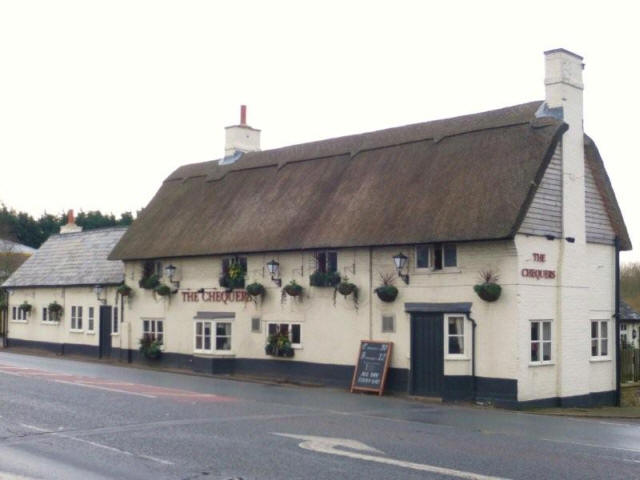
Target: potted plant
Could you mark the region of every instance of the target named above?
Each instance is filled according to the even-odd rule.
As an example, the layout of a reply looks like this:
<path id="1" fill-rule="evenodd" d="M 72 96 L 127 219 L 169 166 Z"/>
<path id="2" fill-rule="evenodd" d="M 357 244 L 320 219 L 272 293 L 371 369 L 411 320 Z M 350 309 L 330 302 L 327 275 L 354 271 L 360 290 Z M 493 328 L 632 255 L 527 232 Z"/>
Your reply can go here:
<path id="1" fill-rule="evenodd" d="M 280 333 L 278 330 L 275 334 L 269 335 L 267 343 L 265 347 L 265 352 L 267 355 L 284 357 L 289 358 L 294 357 L 294 350 L 291 345 L 290 339 L 286 333 Z"/>
<path id="2" fill-rule="evenodd" d="M 25 300 L 18 308 L 25 314 L 26 314 L 30 313 L 32 309 L 32 305 L 30 304 Z"/>
<path id="3" fill-rule="evenodd" d="M 397 297 L 398 293 L 398 289 L 393 285 L 394 281 L 394 274 L 384 274 L 380 273 L 382 284 L 375 289 L 374 290 L 380 300 L 386 303 L 390 303 L 394 301 Z"/>
<path id="4" fill-rule="evenodd" d="M 341 278 L 339 272 L 322 272 L 317 270 L 310 275 L 310 286 L 319 287 L 336 287 L 339 283 Z"/>
<path id="5" fill-rule="evenodd" d="M 227 271 L 220 276 L 219 282 L 220 286 L 224 288 L 229 291 L 236 289 L 244 288 L 245 284 L 245 278 L 246 272 L 244 268 L 240 262 L 236 261 L 230 264 Z"/>
<path id="6" fill-rule="evenodd" d="M 130 296 L 132 292 L 132 289 L 124 282 L 118 286 L 116 292 L 117 290 L 117 294 L 122 295 L 120 296 L 126 297 Z"/>
<path id="7" fill-rule="evenodd" d="M 349 278 L 345 276 L 336 286 L 334 290 L 333 300 L 335 305 L 337 293 L 339 293 L 346 298 L 350 295 L 353 295 L 354 304 L 357 311 L 358 308 L 358 290 L 357 286 L 353 283 L 349 282 Z"/>
<path id="8" fill-rule="evenodd" d="M 255 282 L 252 283 L 246 286 L 246 290 L 249 296 L 256 298 L 264 295 L 266 291 L 264 286 L 261 283 Z"/>
<path id="9" fill-rule="evenodd" d="M 139 350 L 146 358 L 151 359 L 155 359 L 159 358 L 162 352 L 161 348 L 162 346 L 162 342 L 158 340 L 155 340 L 152 336 L 148 335 L 144 335 L 139 341 Z"/>
<path id="10" fill-rule="evenodd" d="M 154 292 L 159 295 L 163 297 L 167 297 L 171 295 L 172 291 L 170 287 L 164 284 L 159 284 L 159 285 L 155 287 Z"/>
<path id="11" fill-rule="evenodd" d="M 55 301 L 51 303 L 50 303 L 48 307 L 49 312 L 51 319 L 51 320 L 58 321 L 63 311 L 63 307 Z"/>
<path id="12" fill-rule="evenodd" d="M 296 299 L 302 300 L 303 287 L 294 280 L 292 280 L 289 284 L 285 285 L 282 289 L 281 301 L 284 303 L 286 302 L 286 296 L 290 296 Z"/>
<path id="13" fill-rule="evenodd" d="M 150 276 L 146 276 L 140 279 L 139 284 L 140 287 L 147 290 L 153 290 L 160 284 L 158 276 L 155 274 L 151 274 Z"/>
<path id="14" fill-rule="evenodd" d="M 500 298 L 502 287 L 498 284 L 499 276 L 491 270 L 480 271 L 481 283 L 474 286 L 474 290 L 481 299 L 488 302 L 494 302 Z"/>

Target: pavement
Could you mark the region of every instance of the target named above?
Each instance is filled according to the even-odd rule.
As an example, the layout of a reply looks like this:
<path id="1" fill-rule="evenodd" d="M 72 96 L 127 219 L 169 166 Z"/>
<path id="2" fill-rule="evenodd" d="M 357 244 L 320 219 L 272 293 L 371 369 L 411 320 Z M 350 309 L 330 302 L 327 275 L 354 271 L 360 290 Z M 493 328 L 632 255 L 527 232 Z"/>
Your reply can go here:
<path id="1" fill-rule="evenodd" d="M 555 479 L 637 478 L 640 467 L 640 424 L 633 420 L 559 417 L 454 405 L 415 402 L 407 398 L 355 394 L 329 389 L 243 382 L 108 365 L 0 352 L 0 478 L 59 479 L 223 479 L 419 479 Z"/>

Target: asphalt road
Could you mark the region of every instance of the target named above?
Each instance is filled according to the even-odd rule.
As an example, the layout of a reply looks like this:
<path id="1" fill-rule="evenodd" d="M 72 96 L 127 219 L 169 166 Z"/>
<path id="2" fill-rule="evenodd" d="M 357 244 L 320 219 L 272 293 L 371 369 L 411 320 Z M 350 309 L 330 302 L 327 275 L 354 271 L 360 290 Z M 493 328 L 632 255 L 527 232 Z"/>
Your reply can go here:
<path id="1" fill-rule="evenodd" d="M 640 423 L 544 416 L 499 410 L 424 403 L 396 397 L 380 397 L 328 389 L 259 384 L 0 352 L 0 480 L 19 478 L 60 479 L 349 479 L 498 478 L 521 479 L 640 479 Z"/>

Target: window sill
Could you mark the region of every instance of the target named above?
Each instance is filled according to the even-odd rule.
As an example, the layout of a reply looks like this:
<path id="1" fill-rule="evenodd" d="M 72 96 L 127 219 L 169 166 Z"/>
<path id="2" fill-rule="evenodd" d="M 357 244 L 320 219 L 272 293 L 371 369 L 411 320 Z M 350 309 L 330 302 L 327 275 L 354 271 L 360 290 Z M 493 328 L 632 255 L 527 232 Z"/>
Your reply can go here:
<path id="1" fill-rule="evenodd" d="M 461 355 L 445 355 L 444 360 L 447 361 L 467 361 L 471 360 L 469 356 Z"/>
<path id="2" fill-rule="evenodd" d="M 29 321 L 23 320 L 10 320 L 10 323 L 27 324 L 28 322 Z"/>
<path id="3" fill-rule="evenodd" d="M 231 352 L 210 352 L 194 351 L 194 356 L 196 357 L 209 358 L 231 358 L 235 357 L 235 353 Z"/>
<path id="4" fill-rule="evenodd" d="M 86 334 L 89 335 L 94 335 L 97 333 L 94 331 L 87 331 Z"/>
<path id="5" fill-rule="evenodd" d="M 72 329 L 70 329 L 69 332 L 72 333 L 80 334 L 84 333 L 84 330 Z"/>
<path id="6" fill-rule="evenodd" d="M 455 274 L 462 273 L 462 270 L 458 267 L 448 267 L 440 270 L 424 269 L 415 269 L 413 274 L 419 276 L 436 275 L 451 274 Z"/>
<path id="7" fill-rule="evenodd" d="M 591 363 L 599 363 L 606 362 L 610 362 L 613 360 L 609 357 L 592 357 L 590 360 Z"/>
<path id="8" fill-rule="evenodd" d="M 41 325 L 49 325 L 56 326 L 60 325 L 60 322 L 58 321 L 53 322 L 49 321 L 40 321 Z"/>
<path id="9" fill-rule="evenodd" d="M 555 366 L 555 362 L 551 361 L 546 361 L 544 362 L 529 362 L 528 366 L 531 367 L 538 367 L 551 366 Z"/>
<path id="10" fill-rule="evenodd" d="M 113 337 L 114 336 L 118 336 L 121 334 L 118 332 L 113 332 L 109 334 Z"/>

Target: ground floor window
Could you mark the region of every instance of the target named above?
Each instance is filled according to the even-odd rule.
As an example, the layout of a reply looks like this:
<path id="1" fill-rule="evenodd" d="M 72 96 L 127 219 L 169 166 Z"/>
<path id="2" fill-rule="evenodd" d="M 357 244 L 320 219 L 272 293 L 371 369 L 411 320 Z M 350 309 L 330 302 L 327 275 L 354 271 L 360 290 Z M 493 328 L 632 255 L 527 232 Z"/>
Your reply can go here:
<path id="1" fill-rule="evenodd" d="M 531 321 L 530 329 L 531 333 L 531 354 L 530 361 L 537 364 L 548 363 L 552 361 L 551 344 L 552 339 L 551 332 L 551 321 L 546 320 L 542 321 L 537 320 L 535 321 Z"/>
<path id="2" fill-rule="evenodd" d="M 292 348 L 301 347 L 301 325 L 293 323 L 268 323 L 268 336 L 283 334 L 288 336 L 290 340 Z"/>
<path id="3" fill-rule="evenodd" d="M 111 332 L 116 335 L 119 331 L 118 311 L 118 307 L 113 307 L 112 312 L 112 327 Z"/>
<path id="4" fill-rule="evenodd" d="M 88 311 L 87 328 L 88 331 L 93 332 L 95 329 L 95 319 L 94 315 L 95 311 L 94 307 L 88 307 Z"/>
<path id="5" fill-rule="evenodd" d="M 211 353 L 231 350 L 231 323 L 224 321 L 200 320 L 195 321 L 195 334 L 194 351 L 206 353 Z"/>
<path id="6" fill-rule="evenodd" d="M 153 341 L 156 341 L 163 344 L 163 321 L 158 319 L 148 319 L 143 321 L 143 337 L 147 338 Z"/>
<path id="7" fill-rule="evenodd" d="M 28 313 L 20 307 L 14 307 L 16 306 L 12 307 L 12 320 L 27 321 L 28 319 Z"/>
<path id="8" fill-rule="evenodd" d="M 47 319 L 48 309 L 47 307 L 43 307 L 42 310 L 42 320 L 43 322 L 47 322 L 48 321 Z"/>
<path id="9" fill-rule="evenodd" d="M 83 306 L 71 306 L 71 330 L 82 330 L 83 326 Z"/>
<path id="10" fill-rule="evenodd" d="M 445 315 L 446 343 L 447 350 L 446 354 L 450 356 L 461 356 L 465 354 L 464 343 L 464 323 L 465 317 L 461 315 Z"/>
<path id="11" fill-rule="evenodd" d="M 592 358 L 608 358 L 608 320 L 591 320 L 591 354 Z"/>

